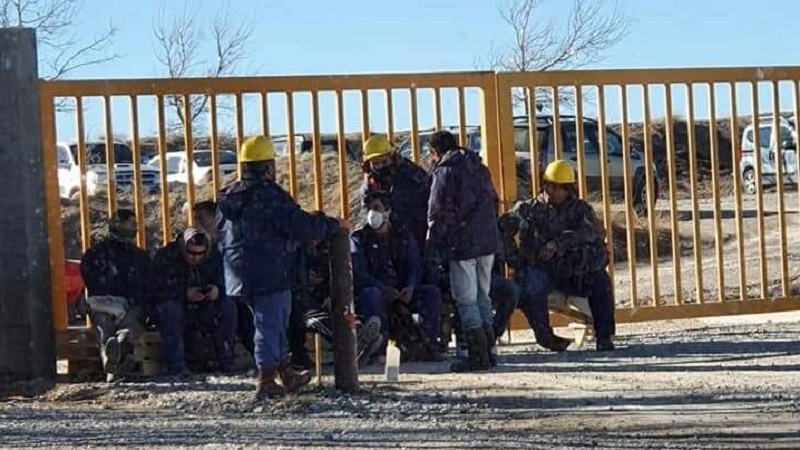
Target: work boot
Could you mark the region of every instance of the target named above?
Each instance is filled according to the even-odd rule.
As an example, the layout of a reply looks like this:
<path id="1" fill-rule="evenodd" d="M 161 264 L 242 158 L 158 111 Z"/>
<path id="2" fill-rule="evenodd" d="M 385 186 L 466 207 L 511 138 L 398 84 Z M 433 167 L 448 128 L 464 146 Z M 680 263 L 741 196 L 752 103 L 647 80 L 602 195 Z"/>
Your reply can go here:
<path id="1" fill-rule="evenodd" d="M 283 360 L 278 369 L 278 374 L 281 380 L 282 385 L 287 392 L 292 393 L 297 391 L 311 381 L 311 375 L 308 370 L 298 371 L 293 370 L 291 366 L 291 361 L 288 357 Z"/>
<path id="2" fill-rule="evenodd" d="M 258 370 L 257 379 L 257 386 L 256 399 L 260 400 L 279 397 L 285 395 L 286 391 L 285 388 L 276 382 L 276 378 L 278 377 L 277 366 L 271 365 L 273 366 L 263 366 Z"/>
<path id="3" fill-rule="evenodd" d="M 605 338 L 597 338 L 596 343 L 596 350 L 599 352 L 610 352 L 615 350 L 615 347 L 611 338 L 607 337 Z"/>
<path id="4" fill-rule="evenodd" d="M 497 352 L 496 341 L 497 341 L 494 328 L 493 326 L 485 326 L 484 329 L 485 334 L 487 343 L 487 356 L 491 367 L 497 367 Z"/>
<path id="5" fill-rule="evenodd" d="M 292 369 L 297 371 L 310 370 L 314 365 L 314 361 L 310 356 L 308 351 L 304 348 L 301 350 L 293 351 L 291 355 L 291 365 Z"/>
<path id="6" fill-rule="evenodd" d="M 478 372 L 487 371 L 491 368 L 488 356 L 488 345 L 486 339 L 486 335 L 483 328 L 474 328 L 466 331 L 466 337 L 468 349 L 468 354 L 467 358 L 456 362 L 451 365 L 451 372 L 461 373 L 464 372 Z"/>
<path id="7" fill-rule="evenodd" d="M 358 352 L 357 357 L 360 364 L 368 360 L 372 355 L 383 343 L 383 337 L 381 333 L 381 323 L 377 315 L 369 318 L 359 330 L 357 338 L 357 348 Z"/>
<path id="8" fill-rule="evenodd" d="M 103 361 L 103 370 L 108 374 L 113 374 L 117 372 L 118 365 L 122 359 L 122 346 L 116 336 L 113 336 L 108 338 L 103 346 L 101 353 L 101 358 Z"/>
<path id="9" fill-rule="evenodd" d="M 563 352 L 574 342 L 570 339 L 566 338 L 553 334 L 552 334 L 547 338 L 538 343 L 543 347 L 551 351 L 558 352 Z"/>

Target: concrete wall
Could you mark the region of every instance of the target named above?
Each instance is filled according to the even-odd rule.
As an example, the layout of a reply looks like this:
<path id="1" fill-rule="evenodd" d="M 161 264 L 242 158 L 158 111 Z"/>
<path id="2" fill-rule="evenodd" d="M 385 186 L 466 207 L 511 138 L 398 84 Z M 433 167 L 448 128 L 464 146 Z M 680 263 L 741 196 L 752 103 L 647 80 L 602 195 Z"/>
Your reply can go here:
<path id="1" fill-rule="evenodd" d="M 0 29 L 0 396 L 17 382 L 55 379 L 55 347 L 51 313 L 51 291 L 44 175 L 40 129 L 40 118 L 36 37 L 33 29 Z"/>

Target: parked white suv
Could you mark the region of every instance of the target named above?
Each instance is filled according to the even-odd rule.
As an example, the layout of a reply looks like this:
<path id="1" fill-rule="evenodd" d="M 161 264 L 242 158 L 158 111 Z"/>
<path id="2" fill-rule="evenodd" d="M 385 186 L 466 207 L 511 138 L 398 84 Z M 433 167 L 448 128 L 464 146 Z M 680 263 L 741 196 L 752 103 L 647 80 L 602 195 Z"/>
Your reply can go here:
<path id="1" fill-rule="evenodd" d="M 601 186 L 601 165 L 599 147 L 599 127 L 597 121 L 587 118 L 583 119 L 585 173 L 587 184 L 590 190 L 599 190 Z M 621 136 L 609 127 L 605 129 L 605 141 L 607 149 L 607 165 L 609 172 L 609 182 L 611 191 L 624 191 L 623 144 Z M 548 163 L 555 159 L 553 124 L 553 117 L 548 115 L 538 115 L 537 120 L 537 136 L 539 152 L 539 170 L 542 174 Z M 640 211 L 646 209 L 646 196 L 645 163 L 643 154 L 631 143 L 630 159 L 633 176 L 633 206 Z M 577 148 L 576 117 L 567 115 L 559 116 L 562 149 L 562 157 L 570 162 L 577 169 Z M 514 121 L 516 154 L 518 163 L 530 164 L 530 137 L 527 117 L 516 117 Z M 653 164 L 655 201 L 658 197 L 660 179 L 655 164 Z"/>
<path id="2" fill-rule="evenodd" d="M 794 122 L 781 117 L 779 122 L 780 136 L 775 136 L 773 132 L 774 117 L 770 114 L 759 118 L 758 130 L 760 151 L 756 153 L 754 139 L 755 127 L 751 124 L 746 126 L 743 132 L 741 140 L 740 169 L 743 192 L 750 194 L 756 193 L 757 188 L 755 168 L 757 154 L 761 157 L 762 186 L 773 186 L 777 184 L 777 165 L 775 157 L 779 149 L 783 159 L 783 176 L 784 184 L 797 184 L 797 131 Z"/>
<path id="3" fill-rule="evenodd" d="M 56 144 L 58 167 L 59 192 L 62 199 L 74 199 L 79 192 L 81 175 L 78 163 L 78 147 L 76 142 L 63 142 Z M 106 146 L 105 142 L 87 142 L 86 147 L 86 187 L 88 196 L 93 197 L 105 192 L 107 187 Z M 134 177 L 133 170 L 133 155 L 129 146 L 117 141 L 114 145 L 114 164 L 115 184 L 118 191 L 122 192 L 132 190 Z M 158 172 L 153 170 L 149 166 L 141 164 L 141 173 L 144 194 L 156 192 L 159 186 Z"/>
<path id="4" fill-rule="evenodd" d="M 167 179 L 168 183 L 173 183 L 188 184 L 188 171 L 187 156 L 184 151 L 166 153 L 166 157 Z M 192 174 L 195 185 L 199 185 L 211 182 L 213 174 L 212 169 L 212 151 L 207 149 L 196 149 L 193 153 L 193 157 L 194 161 L 192 169 Z M 237 160 L 236 153 L 232 151 L 219 151 L 219 174 L 221 178 L 237 171 Z M 148 163 L 151 169 L 158 171 L 160 170 L 160 156 L 156 155 Z"/>

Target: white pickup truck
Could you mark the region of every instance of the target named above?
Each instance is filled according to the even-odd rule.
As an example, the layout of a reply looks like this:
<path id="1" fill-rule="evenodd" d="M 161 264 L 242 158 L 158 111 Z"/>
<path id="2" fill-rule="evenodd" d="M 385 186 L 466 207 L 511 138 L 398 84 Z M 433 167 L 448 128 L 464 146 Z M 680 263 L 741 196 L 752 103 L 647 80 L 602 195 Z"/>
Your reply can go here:
<path id="1" fill-rule="evenodd" d="M 59 192 L 62 199 L 73 199 L 79 194 L 81 175 L 78 160 L 78 148 L 77 143 L 60 142 L 56 145 L 58 165 Z M 86 172 L 85 176 L 87 195 L 93 197 L 106 191 L 107 187 L 106 142 L 86 142 Z M 117 141 L 114 145 L 114 166 L 115 182 L 117 190 L 122 192 L 131 190 L 133 186 L 134 175 L 133 168 L 133 155 L 129 146 Z M 159 175 L 157 171 L 142 163 L 141 172 L 143 194 L 149 194 L 159 190 Z"/>
<path id="2" fill-rule="evenodd" d="M 212 170 L 213 166 L 212 151 L 207 149 L 195 149 L 193 152 L 194 163 L 192 167 L 192 174 L 195 185 L 200 185 L 212 182 L 213 171 Z M 188 184 L 188 176 L 187 157 L 186 152 L 170 152 L 166 153 L 166 161 L 167 179 L 168 183 L 173 183 Z M 235 152 L 224 150 L 219 152 L 218 164 L 219 162 L 218 172 L 220 177 L 224 177 L 237 171 L 237 157 Z M 156 154 L 148 163 L 149 168 L 158 172 L 160 169 L 160 156 Z"/>

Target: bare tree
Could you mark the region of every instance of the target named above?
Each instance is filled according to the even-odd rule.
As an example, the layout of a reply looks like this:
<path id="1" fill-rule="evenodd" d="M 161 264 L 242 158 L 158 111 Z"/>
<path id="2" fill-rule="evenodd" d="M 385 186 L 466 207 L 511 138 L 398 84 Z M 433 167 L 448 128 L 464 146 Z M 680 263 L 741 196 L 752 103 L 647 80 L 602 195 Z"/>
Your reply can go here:
<path id="1" fill-rule="evenodd" d="M 228 8 L 223 6 L 216 13 L 210 32 L 210 41 L 198 22 L 198 10 L 186 6 L 168 25 L 162 10 L 153 28 L 156 45 L 156 58 L 169 78 L 178 78 L 198 76 L 215 78 L 234 74 L 238 71 L 240 63 L 246 59 L 253 28 L 249 22 L 243 22 L 236 26 L 232 24 L 227 12 Z M 189 100 L 190 124 L 195 125 L 196 121 L 207 112 L 209 97 L 205 95 L 192 95 Z M 166 101 L 173 109 L 179 121 L 178 127 L 182 128 L 186 122 L 183 96 L 169 96 Z M 211 58 L 205 58 L 206 54 L 212 54 Z"/>
<path id="2" fill-rule="evenodd" d="M 41 63 L 44 68 L 42 76 L 46 79 L 54 79 L 66 77 L 72 72 L 78 69 L 106 63 L 118 58 L 120 56 L 110 50 L 116 30 L 112 23 L 88 40 L 79 39 L 75 30 L 79 26 L 78 17 L 83 4 L 82 0 L 0 0 L 0 28 L 26 27 L 36 29 Z M 92 30 L 99 29 L 93 25 Z"/>
<path id="3" fill-rule="evenodd" d="M 488 57 L 488 65 L 495 70 L 515 72 L 528 72 L 573 69 L 584 67 L 603 60 L 607 51 L 621 41 L 629 31 L 630 19 L 616 2 L 607 12 L 606 0 L 574 0 L 564 24 L 557 25 L 550 21 L 536 20 L 537 11 L 544 0 L 511 0 L 499 8 L 500 15 L 513 31 L 513 43 L 507 46 L 491 46 Z M 548 90 L 538 89 L 535 97 L 537 110 L 552 105 L 552 95 Z M 562 90 L 559 91 L 559 100 L 570 104 L 572 100 L 572 91 Z M 523 89 L 515 93 L 515 100 L 527 106 L 527 97 Z"/>

